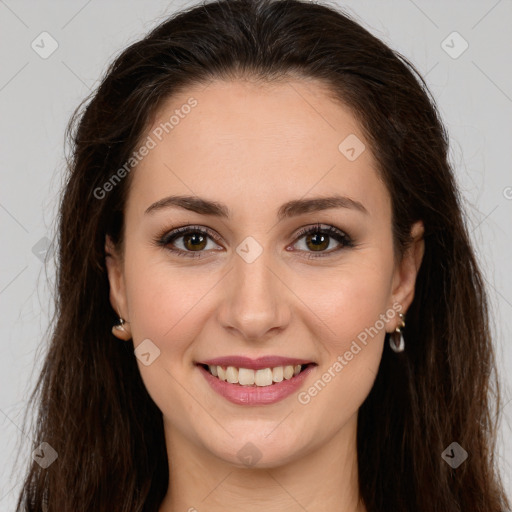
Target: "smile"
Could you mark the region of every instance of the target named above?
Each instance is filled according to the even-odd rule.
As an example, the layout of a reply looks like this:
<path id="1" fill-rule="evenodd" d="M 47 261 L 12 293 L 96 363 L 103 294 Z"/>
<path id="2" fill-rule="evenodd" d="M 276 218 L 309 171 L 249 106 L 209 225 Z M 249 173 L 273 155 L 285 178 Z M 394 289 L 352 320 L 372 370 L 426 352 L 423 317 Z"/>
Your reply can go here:
<path id="1" fill-rule="evenodd" d="M 305 369 L 309 365 L 294 365 L 278 366 L 271 368 L 270 367 L 256 370 L 245 368 L 238 368 L 231 366 L 225 367 L 214 365 L 203 365 L 204 368 L 208 370 L 210 374 L 222 381 L 225 381 L 231 384 L 237 384 L 241 386 L 252 386 L 263 387 L 270 386 L 276 383 L 291 379 Z"/>
<path id="2" fill-rule="evenodd" d="M 304 360 L 268 356 L 255 360 L 243 357 L 220 358 L 196 364 L 213 391 L 220 395 L 229 401 L 238 405 L 265 405 L 277 402 L 298 391 L 309 374 L 313 371 L 318 364 Z"/>

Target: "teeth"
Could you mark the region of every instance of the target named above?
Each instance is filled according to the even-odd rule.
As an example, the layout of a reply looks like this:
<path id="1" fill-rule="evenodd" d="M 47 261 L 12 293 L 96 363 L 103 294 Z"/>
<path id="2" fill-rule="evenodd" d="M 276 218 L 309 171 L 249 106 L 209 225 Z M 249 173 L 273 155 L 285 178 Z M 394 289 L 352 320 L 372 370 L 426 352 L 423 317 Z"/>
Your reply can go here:
<path id="1" fill-rule="evenodd" d="M 273 375 L 272 373 L 272 369 L 268 368 L 264 369 L 260 369 L 255 372 L 255 384 L 258 386 L 267 386 L 271 385 L 273 381 L 272 379 Z"/>
<path id="2" fill-rule="evenodd" d="M 281 382 L 283 379 L 283 367 L 281 366 L 273 369 L 273 381 L 277 383 L 277 382 Z"/>
<path id="3" fill-rule="evenodd" d="M 254 370 L 250 369 L 240 368 L 239 371 L 238 377 L 238 381 L 240 385 L 254 385 L 255 381 L 255 374 Z"/>
<path id="4" fill-rule="evenodd" d="M 301 365 L 291 365 L 255 370 L 230 366 L 225 369 L 220 366 L 215 366 L 209 365 L 208 367 L 211 374 L 217 377 L 221 380 L 234 384 L 239 384 L 243 386 L 254 386 L 263 387 L 278 383 L 284 380 L 289 380 L 300 373 L 301 369 Z"/>
<path id="5" fill-rule="evenodd" d="M 238 383 L 238 373 L 239 373 L 237 368 L 230 366 L 228 366 L 226 372 L 226 378 L 227 382 L 232 383 Z"/>
<path id="6" fill-rule="evenodd" d="M 217 366 L 218 378 L 223 381 L 226 381 L 226 370 L 224 370 L 221 366 Z"/>
<path id="7" fill-rule="evenodd" d="M 294 373 L 294 366 L 289 365 L 284 367 L 284 379 L 288 380 L 292 378 Z"/>

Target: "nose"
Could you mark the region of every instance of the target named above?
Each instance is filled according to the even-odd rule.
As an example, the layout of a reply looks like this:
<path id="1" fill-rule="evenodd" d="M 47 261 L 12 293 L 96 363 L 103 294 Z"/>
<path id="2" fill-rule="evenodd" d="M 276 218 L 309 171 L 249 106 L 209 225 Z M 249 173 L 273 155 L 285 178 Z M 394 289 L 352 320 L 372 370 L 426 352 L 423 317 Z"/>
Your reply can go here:
<path id="1" fill-rule="evenodd" d="M 289 300 L 291 292 L 287 287 L 282 275 L 275 269 L 276 265 L 271 265 L 269 251 L 265 251 L 253 262 L 249 263 L 239 256 L 234 254 L 234 266 L 226 277 L 227 281 L 224 285 L 222 302 L 218 311 L 218 318 L 223 328 L 229 331 L 231 335 L 237 336 L 247 341 L 260 342 L 283 331 L 289 323 L 291 317 Z"/>

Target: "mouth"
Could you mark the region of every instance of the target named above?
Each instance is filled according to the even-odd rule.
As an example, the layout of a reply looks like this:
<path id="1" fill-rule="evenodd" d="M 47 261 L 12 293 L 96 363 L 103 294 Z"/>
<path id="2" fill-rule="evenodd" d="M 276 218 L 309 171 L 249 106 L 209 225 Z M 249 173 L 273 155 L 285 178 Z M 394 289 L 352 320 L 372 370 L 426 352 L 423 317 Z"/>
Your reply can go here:
<path id="1" fill-rule="evenodd" d="M 291 364 L 276 366 L 271 366 L 257 369 L 232 366 L 198 363 L 197 365 L 201 367 L 218 380 L 243 387 L 267 387 L 274 386 L 282 382 L 291 380 L 309 368 L 316 365 L 316 363 L 295 364 Z"/>

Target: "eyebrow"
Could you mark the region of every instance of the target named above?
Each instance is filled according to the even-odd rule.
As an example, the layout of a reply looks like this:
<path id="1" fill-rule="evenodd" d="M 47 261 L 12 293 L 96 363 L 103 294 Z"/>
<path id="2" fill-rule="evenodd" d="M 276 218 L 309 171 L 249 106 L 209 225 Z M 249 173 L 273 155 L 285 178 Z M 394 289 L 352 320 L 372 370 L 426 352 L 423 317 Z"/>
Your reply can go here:
<path id="1" fill-rule="evenodd" d="M 306 199 L 291 200 L 285 203 L 279 208 L 277 216 L 279 220 L 296 216 L 303 214 L 336 208 L 343 208 L 352 209 L 368 215 L 368 211 L 360 202 L 345 196 L 334 195 L 327 197 L 317 197 Z M 173 195 L 164 198 L 152 204 L 145 210 L 145 214 L 150 214 L 162 209 L 173 207 L 177 207 L 205 215 L 211 215 L 227 219 L 231 218 L 231 213 L 228 207 L 224 204 L 195 196 L 185 195 Z"/>

